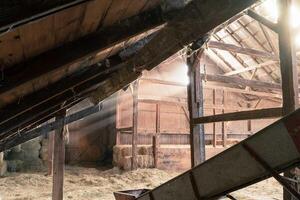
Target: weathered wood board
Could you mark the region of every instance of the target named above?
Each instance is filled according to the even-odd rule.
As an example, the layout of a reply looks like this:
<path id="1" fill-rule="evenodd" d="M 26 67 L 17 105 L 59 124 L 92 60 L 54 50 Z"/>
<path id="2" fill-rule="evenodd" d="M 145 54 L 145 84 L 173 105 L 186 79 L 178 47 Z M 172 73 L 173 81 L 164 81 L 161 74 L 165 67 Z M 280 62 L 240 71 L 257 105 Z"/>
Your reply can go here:
<path id="1" fill-rule="evenodd" d="M 149 196 L 153 196 L 155 200 L 193 200 L 200 196 L 202 199 L 214 199 L 230 192 L 241 188 L 269 177 L 270 173 L 265 170 L 247 151 L 243 146 L 244 143 L 249 146 L 273 168 L 277 170 L 277 172 L 281 172 L 299 163 L 300 159 L 300 108 L 298 110 L 284 118 L 267 127 L 251 137 L 238 144 L 201 164 L 189 171 L 153 190 L 141 197 L 140 200 L 148 200 L 153 199 Z M 193 182 L 191 177 L 194 177 L 194 181 L 195 185 L 193 187 Z"/>

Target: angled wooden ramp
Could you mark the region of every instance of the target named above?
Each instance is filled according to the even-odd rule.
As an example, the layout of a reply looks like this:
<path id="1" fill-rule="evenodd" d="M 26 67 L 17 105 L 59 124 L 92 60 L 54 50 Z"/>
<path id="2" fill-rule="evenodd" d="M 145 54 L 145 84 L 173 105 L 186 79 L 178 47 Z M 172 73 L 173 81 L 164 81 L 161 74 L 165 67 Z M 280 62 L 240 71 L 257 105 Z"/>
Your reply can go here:
<path id="1" fill-rule="evenodd" d="M 250 153 L 245 146 L 256 152 L 257 156 L 261 158 L 273 169 L 278 173 L 299 164 L 300 160 L 300 108 L 297 111 L 267 127 L 251 137 L 236 145 L 213 158 L 208 160 L 202 164 L 183 174 L 166 183 L 138 198 L 140 200 L 186 200 L 213 199 L 220 197 L 229 193 L 267 178 L 271 176 L 270 171 L 266 170 L 253 154 Z"/>

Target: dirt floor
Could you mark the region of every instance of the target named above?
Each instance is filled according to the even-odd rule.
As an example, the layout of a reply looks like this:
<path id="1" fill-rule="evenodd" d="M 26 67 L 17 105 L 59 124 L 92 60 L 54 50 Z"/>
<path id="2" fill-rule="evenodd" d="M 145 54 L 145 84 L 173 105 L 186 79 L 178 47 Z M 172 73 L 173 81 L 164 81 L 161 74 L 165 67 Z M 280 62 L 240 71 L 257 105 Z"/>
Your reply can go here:
<path id="1" fill-rule="evenodd" d="M 153 169 L 142 169 L 132 172 L 122 172 L 116 169 L 105 170 L 101 169 L 74 167 L 67 167 L 66 169 L 64 195 L 64 199 L 87 200 L 113 200 L 114 198 L 112 194 L 115 191 L 130 189 L 145 188 L 153 188 L 172 178 L 179 173 L 169 172 Z M 51 194 L 52 178 L 46 176 L 42 173 L 15 173 L 13 174 L 9 174 L 5 177 L 0 179 L 0 200 L 45 200 L 51 199 Z M 240 200 L 265 200 L 282 199 L 282 188 L 272 179 L 268 180 L 245 189 L 232 194 L 235 197 Z"/>

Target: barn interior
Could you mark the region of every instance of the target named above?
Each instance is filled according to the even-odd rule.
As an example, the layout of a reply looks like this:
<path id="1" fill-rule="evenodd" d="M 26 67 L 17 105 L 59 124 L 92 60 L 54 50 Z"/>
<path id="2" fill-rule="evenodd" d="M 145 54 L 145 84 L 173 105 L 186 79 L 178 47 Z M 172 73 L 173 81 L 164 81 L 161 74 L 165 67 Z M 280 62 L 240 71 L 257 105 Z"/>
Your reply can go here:
<path id="1" fill-rule="evenodd" d="M 246 200 L 277 199 L 291 200 L 300 198 L 300 173 L 297 167 L 300 162 L 300 142 L 299 80 L 298 73 L 300 54 L 300 1 L 296 0 L 94 0 L 1 0 L 0 6 L 0 199 L 27 199 L 132 200 L 136 199 L 149 200 L 238 199 Z"/>

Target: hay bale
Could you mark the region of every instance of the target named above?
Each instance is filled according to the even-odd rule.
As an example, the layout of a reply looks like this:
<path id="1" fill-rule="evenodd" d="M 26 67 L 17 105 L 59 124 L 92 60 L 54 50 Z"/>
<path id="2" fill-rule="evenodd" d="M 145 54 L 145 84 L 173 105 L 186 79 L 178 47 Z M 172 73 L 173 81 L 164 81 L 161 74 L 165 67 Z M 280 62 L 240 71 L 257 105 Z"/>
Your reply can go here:
<path id="1" fill-rule="evenodd" d="M 7 171 L 7 162 L 6 161 L 2 161 L 0 164 L 0 177 L 5 175 Z"/>

